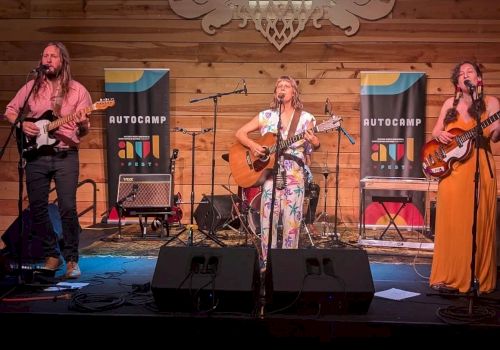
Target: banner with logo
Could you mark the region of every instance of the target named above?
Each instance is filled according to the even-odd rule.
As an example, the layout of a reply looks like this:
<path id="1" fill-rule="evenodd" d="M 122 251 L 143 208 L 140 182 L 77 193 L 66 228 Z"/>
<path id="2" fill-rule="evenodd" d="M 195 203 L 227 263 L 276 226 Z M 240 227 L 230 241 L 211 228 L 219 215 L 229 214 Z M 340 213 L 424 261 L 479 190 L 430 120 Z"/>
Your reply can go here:
<path id="1" fill-rule="evenodd" d="M 108 196 L 108 204 L 110 208 L 117 202 L 117 189 L 120 174 L 149 174 L 168 173 L 170 139 L 169 134 L 169 69 L 105 69 L 105 91 L 106 97 L 115 99 L 116 103 L 114 108 L 107 110 L 107 120 L 106 124 L 107 144 Z"/>
<path id="2" fill-rule="evenodd" d="M 361 179 L 368 177 L 399 178 L 423 178 L 420 159 L 420 153 L 425 141 L 426 77 L 423 72 L 361 72 L 361 116 L 360 121 L 361 147 L 360 151 L 361 173 Z M 423 192 L 379 190 L 370 190 L 370 196 L 366 195 L 364 216 L 366 225 L 386 224 L 387 215 L 383 207 L 378 203 L 371 203 L 371 196 L 390 196 L 399 197 L 411 195 L 413 201 L 402 209 L 397 218 L 398 226 L 420 226 L 424 225 L 425 197 Z M 390 202 L 386 204 L 387 209 L 394 215 L 402 203 Z"/>

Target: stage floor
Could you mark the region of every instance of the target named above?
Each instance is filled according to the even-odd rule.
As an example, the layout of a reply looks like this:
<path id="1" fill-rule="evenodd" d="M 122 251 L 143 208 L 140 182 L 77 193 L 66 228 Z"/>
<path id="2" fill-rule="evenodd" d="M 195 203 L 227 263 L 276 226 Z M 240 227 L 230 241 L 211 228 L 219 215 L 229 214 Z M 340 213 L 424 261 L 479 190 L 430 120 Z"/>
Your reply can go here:
<path id="1" fill-rule="evenodd" d="M 118 329 L 112 344 L 138 342 L 139 338 L 130 339 L 130 334 L 139 335 L 143 340 L 162 339 L 166 337 L 178 337 L 177 341 L 208 345 L 225 343 L 235 345 L 261 344 L 265 342 L 280 344 L 316 344 L 365 342 L 369 344 L 390 339 L 398 339 L 414 343 L 428 343 L 431 336 L 438 339 L 433 342 L 450 344 L 471 337 L 490 338 L 496 342 L 495 336 L 500 334 L 500 292 L 474 297 L 437 294 L 427 286 L 431 262 L 417 263 L 418 259 L 398 261 L 397 257 L 388 262 L 377 261 L 377 255 L 368 254 L 370 271 L 375 293 L 365 313 L 326 313 L 319 311 L 314 314 L 279 312 L 266 305 L 263 311 L 243 312 L 239 310 L 208 310 L 194 306 L 189 310 L 171 311 L 159 310 L 150 289 L 157 264 L 168 264 L 156 256 L 138 255 L 82 254 L 80 261 L 82 278 L 70 282 L 89 283 L 79 290 L 42 291 L 46 287 L 62 281 L 63 269 L 53 278 L 36 278 L 8 276 L 1 280 L 2 299 L 0 306 L 3 332 L 17 332 L 19 328 L 28 329 L 29 341 L 57 330 L 58 337 L 100 339 L 105 330 Z M 404 292 L 416 293 L 412 297 L 396 300 L 379 297 L 376 293 L 393 289 L 397 296 Z M 93 239 L 101 235 L 94 232 L 83 238 L 83 251 L 94 244 Z M 320 250 L 330 254 L 329 248 L 302 248 L 318 256 Z M 358 270 L 355 266 L 364 262 L 350 259 L 349 264 L 353 265 L 352 273 L 356 274 Z M 350 247 L 336 247 L 332 249 L 334 257 L 341 250 L 357 249 Z M 165 243 L 160 240 L 159 249 L 170 255 L 170 247 L 162 248 Z M 180 268 L 176 263 L 161 267 L 167 270 Z M 72 337 L 75 327 L 80 332 L 80 336 Z M 244 267 L 234 266 L 244 275 Z M 490 315 L 485 319 L 475 320 L 482 315 Z M 296 289 L 297 298 L 304 291 Z M 211 251 L 219 247 L 205 247 Z M 158 326 L 166 331 L 157 332 Z M 192 247 L 179 248 L 188 251 Z"/>

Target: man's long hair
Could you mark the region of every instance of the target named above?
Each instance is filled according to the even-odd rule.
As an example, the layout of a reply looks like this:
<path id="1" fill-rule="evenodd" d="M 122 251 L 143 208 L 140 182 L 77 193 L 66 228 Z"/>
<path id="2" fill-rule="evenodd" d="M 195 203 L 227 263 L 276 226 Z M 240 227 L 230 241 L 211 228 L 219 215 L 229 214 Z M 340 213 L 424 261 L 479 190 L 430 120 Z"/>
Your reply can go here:
<path id="1" fill-rule="evenodd" d="M 67 49 L 63 43 L 58 41 L 47 42 L 44 49 L 50 46 L 54 46 L 58 48 L 61 59 L 61 67 L 56 73 L 55 79 L 60 79 L 60 97 L 65 98 L 69 90 L 69 85 L 72 78 L 70 67 L 70 57 L 69 53 Z M 43 81 L 43 77 L 39 72 L 39 77 L 36 79 L 33 93 L 36 99 L 37 97 Z M 43 50 L 42 53 L 43 56 Z M 41 65 L 41 59 L 40 62 Z"/>

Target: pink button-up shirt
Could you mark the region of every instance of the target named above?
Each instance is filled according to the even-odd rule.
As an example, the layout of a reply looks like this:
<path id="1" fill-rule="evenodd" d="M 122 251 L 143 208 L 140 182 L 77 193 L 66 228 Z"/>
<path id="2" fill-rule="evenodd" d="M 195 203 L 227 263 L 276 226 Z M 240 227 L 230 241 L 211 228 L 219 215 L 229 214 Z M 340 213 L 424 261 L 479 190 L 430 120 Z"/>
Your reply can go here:
<path id="1" fill-rule="evenodd" d="M 61 105 L 60 117 L 64 117 L 86 108 L 92 104 L 91 96 L 85 87 L 77 81 L 72 80 L 69 86 L 69 90 Z M 41 87 L 36 98 L 31 94 L 26 111 L 27 117 L 38 118 L 44 114 L 47 110 L 54 110 L 55 99 L 52 95 L 52 91 L 48 83 L 44 82 Z M 62 148 L 72 146 L 77 146 L 80 141 L 77 131 L 78 127 L 74 121 L 67 124 L 70 128 L 59 129 L 56 133 L 57 138 L 61 141 L 57 146 Z M 17 115 L 22 107 L 27 96 L 35 81 L 31 80 L 21 88 L 7 106 L 5 114 L 10 113 Z"/>

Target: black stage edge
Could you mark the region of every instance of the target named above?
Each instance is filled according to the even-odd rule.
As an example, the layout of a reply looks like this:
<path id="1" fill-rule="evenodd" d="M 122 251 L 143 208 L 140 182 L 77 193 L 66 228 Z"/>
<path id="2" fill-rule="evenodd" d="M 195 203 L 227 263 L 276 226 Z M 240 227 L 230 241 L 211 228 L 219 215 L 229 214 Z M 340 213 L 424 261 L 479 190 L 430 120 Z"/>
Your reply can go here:
<path id="1" fill-rule="evenodd" d="M 75 341 L 82 339 L 96 341 L 101 339 L 103 343 L 124 344 L 151 344 L 155 342 L 165 342 L 169 344 L 212 345 L 232 344 L 238 346 L 252 346 L 264 343 L 290 345 L 351 344 L 363 343 L 369 345 L 383 344 L 401 347 L 429 344 L 438 344 L 457 345 L 465 340 L 498 343 L 499 324 L 446 325 L 438 322 L 410 322 L 396 318 L 392 320 L 382 320 L 369 316 L 364 318 L 342 317 L 316 319 L 303 317 L 276 315 L 260 319 L 243 316 L 217 315 L 204 316 L 179 313 L 150 315 L 139 314 L 132 310 L 128 313 L 119 314 L 99 313 L 88 314 L 58 313 L 33 313 L 19 310 L 15 312 L 1 312 L 2 332 L 12 345 L 14 334 L 20 334 L 18 341 L 24 344 L 56 343 L 64 340 Z"/>
<path id="2" fill-rule="evenodd" d="M 498 343 L 500 331 L 500 291 L 478 296 L 473 305 L 493 310 L 493 317 L 479 321 L 443 319 L 437 310 L 468 306 L 467 296 L 439 294 L 428 287 L 429 263 L 418 264 L 384 263 L 371 261 L 364 250 L 345 248 L 322 249 L 272 250 L 270 256 L 270 272 L 265 283 L 268 291 L 266 309 L 262 318 L 249 300 L 255 298 L 255 290 L 260 282 L 255 275 L 258 266 L 255 251 L 249 248 L 170 247 L 163 245 L 157 257 L 135 256 L 81 256 L 79 263 L 82 270 L 82 277 L 71 282 L 88 282 L 88 286 L 78 291 L 42 292 L 43 287 L 60 281 L 65 269 L 58 271 L 55 277 L 26 276 L 24 285 L 18 285 L 16 275 L 0 278 L 0 312 L 1 332 L 4 343 L 25 347 L 29 344 L 46 347 L 75 346 L 75 342 L 87 345 L 107 344 L 148 347 L 152 346 L 213 345 L 245 346 L 290 345 L 349 345 L 358 344 L 392 346 L 402 349 L 409 346 L 464 345 L 465 341 Z M 419 293 L 414 297 L 398 301 L 378 297 L 375 293 L 392 288 Z M 202 292 L 202 303 L 193 305 L 191 295 Z M 220 297 L 221 303 L 210 304 L 211 290 Z M 313 307 L 316 300 L 322 300 L 323 310 Z M 91 300 L 82 306 L 82 297 Z M 328 305 L 329 296 L 335 301 Z M 294 307 L 287 307 L 296 300 Z"/>

